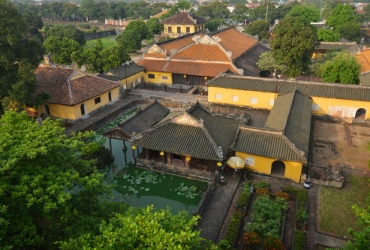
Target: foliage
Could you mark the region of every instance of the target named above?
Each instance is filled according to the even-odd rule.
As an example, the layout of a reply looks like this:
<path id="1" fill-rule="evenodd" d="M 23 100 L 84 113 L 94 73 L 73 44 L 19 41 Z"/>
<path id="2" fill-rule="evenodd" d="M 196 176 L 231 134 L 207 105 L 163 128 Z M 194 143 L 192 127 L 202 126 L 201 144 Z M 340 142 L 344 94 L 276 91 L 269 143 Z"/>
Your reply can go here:
<path id="1" fill-rule="evenodd" d="M 259 40 L 268 39 L 270 36 L 269 30 L 270 24 L 265 20 L 258 20 L 254 21 L 247 26 L 244 32 L 253 36 L 258 35 Z"/>
<path id="2" fill-rule="evenodd" d="M 84 32 L 78 29 L 73 25 L 56 25 L 49 29 L 46 33 L 46 38 L 52 37 L 56 37 L 59 39 L 69 38 L 77 42 L 81 46 L 85 45 L 86 42 L 84 36 Z"/>
<path id="3" fill-rule="evenodd" d="M 104 72 L 106 72 L 111 68 L 115 68 L 121 65 L 126 62 L 131 60 L 131 59 L 127 51 L 123 46 L 118 45 L 106 49 L 102 51 L 101 56 L 103 60 L 103 66 L 102 68 Z"/>
<path id="4" fill-rule="evenodd" d="M 246 7 L 244 2 L 240 2 L 236 4 L 235 7 L 234 11 L 229 15 L 232 19 L 238 22 L 244 22 L 244 18 L 245 20 L 247 17 L 248 8 Z"/>
<path id="5" fill-rule="evenodd" d="M 307 202 L 308 193 L 307 190 L 303 189 L 296 188 L 289 186 L 283 186 L 282 189 L 282 191 L 287 193 L 291 195 L 296 195 L 299 203 L 299 208 L 304 208 Z"/>
<path id="6" fill-rule="evenodd" d="M 161 24 L 160 24 L 159 20 L 155 18 L 151 18 L 145 23 L 148 28 L 149 36 L 153 36 L 159 34 L 160 34 L 163 29 L 163 25 Z"/>
<path id="7" fill-rule="evenodd" d="M 180 1 L 176 1 L 178 2 L 172 6 L 168 12 L 168 15 L 171 16 L 175 15 L 179 10 L 189 10 L 191 7 L 191 3 L 186 0 L 178 0 Z"/>
<path id="8" fill-rule="evenodd" d="M 219 27 L 223 24 L 223 20 L 221 19 L 213 19 L 209 21 L 205 24 L 205 28 L 209 30 L 210 31 L 216 31 L 218 28 Z"/>
<path id="9" fill-rule="evenodd" d="M 237 208 L 241 209 L 247 206 L 248 204 L 248 200 L 250 196 L 250 188 L 251 182 L 249 181 L 245 183 L 242 191 L 238 198 L 236 206 L 237 206 Z"/>
<path id="10" fill-rule="evenodd" d="M 286 17 L 292 16 L 305 18 L 306 19 L 310 22 L 316 22 L 320 20 L 320 13 L 318 9 L 312 6 L 302 6 L 296 5 L 287 13 Z"/>
<path id="11" fill-rule="evenodd" d="M 223 2 L 215 1 L 209 3 L 208 4 L 199 6 L 199 7 L 196 13 L 195 14 L 204 18 L 217 19 L 223 18 L 223 19 L 228 17 L 230 13 L 228 9 L 227 8 L 227 4 Z"/>
<path id="12" fill-rule="evenodd" d="M 150 38 L 149 30 L 147 26 L 145 25 L 144 21 L 140 20 L 137 20 L 130 22 L 127 26 L 125 30 L 126 31 L 133 31 L 138 34 L 139 34 L 141 39 L 140 41 L 144 39 Z"/>
<path id="13" fill-rule="evenodd" d="M 260 188 L 256 189 L 256 191 L 257 195 L 262 196 L 266 196 L 264 195 L 268 196 L 270 193 L 268 189 L 264 188 Z"/>
<path id="14" fill-rule="evenodd" d="M 269 237 L 265 239 L 264 244 L 264 249 L 267 250 L 282 250 L 284 249 L 282 241 L 278 238 L 274 237 Z"/>
<path id="15" fill-rule="evenodd" d="M 287 209 L 287 204 L 286 200 L 282 199 L 278 202 L 271 200 L 269 196 L 259 196 L 253 205 L 252 222 L 247 222 L 244 228 L 247 231 L 252 231 L 257 233 L 263 237 L 271 236 L 278 237 L 280 232 L 281 224 L 283 216 L 283 212 L 282 211 Z"/>
<path id="16" fill-rule="evenodd" d="M 243 218 L 243 213 L 239 211 L 234 211 L 234 212 L 232 215 L 228 226 L 226 232 L 224 239 L 232 246 L 233 246 L 239 233 L 240 226 L 242 222 Z"/>
<path id="17" fill-rule="evenodd" d="M 304 250 L 305 248 L 305 232 L 303 230 L 297 229 L 295 230 L 294 231 L 294 246 L 293 250 Z"/>
<path id="18" fill-rule="evenodd" d="M 103 45 L 100 38 L 99 40 L 98 38 L 96 45 L 91 45 L 86 47 L 83 51 L 81 50 L 75 51 L 77 52 L 72 53 L 72 58 L 77 64 L 80 68 L 83 64 L 86 68 L 86 72 L 101 72 L 103 64 L 101 56 L 101 52 L 103 51 Z"/>
<path id="19" fill-rule="evenodd" d="M 360 65 L 356 58 L 346 51 L 341 51 L 331 60 L 325 62 L 322 67 L 322 77 L 324 82 L 328 82 L 348 84 L 359 84 Z"/>
<path id="20" fill-rule="evenodd" d="M 259 68 L 260 69 L 264 71 L 268 70 L 269 71 L 273 74 L 279 71 L 283 73 L 284 72 L 288 69 L 287 68 L 284 64 L 280 64 L 276 61 L 272 52 L 268 51 L 261 54 L 260 55 L 260 60 L 256 63 Z"/>
<path id="21" fill-rule="evenodd" d="M 185 211 L 182 211 L 172 217 L 170 209 L 155 211 L 152 206 L 142 209 L 131 208 L 123 214 L 115 214 L 108 222 L 102 221 L 99 226 L 99 234 L 94 236 L 87 234 L 82 235 L 74 239 L 69 239 L 68 241 L 60 242 L 60 249 L 81 249 L 86 248 L 93 249 L 203 249 L 201 242 L 200 232 L 192 229 L 197 225 L 198 216 L 189 217 Z"/>
<path id="22" fill-rule="evenodd" d="M 30 13 L 24 13 L 26 14 L 22 14 L 22 18 L 27 25 L 26 34 L 27 36 L 32 37 L 42 43 L 44 39 L 43 38 L 42 34 L 40 32 L 43 26 L 43 23 L 42 18 L 36 15 L 34 15 Z"/>
<path id="23" fill-rule="evenodd" d="M 141 41 L 142 41 L 141 37 L 139 33 L 134 31 L 135 30 L 124 30 L 117 38 L 117 43 L 125 48 L 128 52 L 135 51 L 141 49 Z"/>
<path id="24" fill-rule="evenodd" d="M 261 182 L 253 183 L 253 185 L 255 189 L 264 188 L 270 188 L 270 184 L 271 185 L 269 182 L 259 181 Z"/>
<path id="25" fill-rule="evenodd" d="M 339 3 L 335 7 L 330 13 L 330 15 L 327 20 L 327 25 L 336 29 L 345 24 L 348 23 L 356 22 L 357 21 L 355 15 L 354 16 L 354 11 L 351 6 L 347 4 L 343 4 Z"/>
<path id="26" fill-rule="evenodd" d="M 224 239 L 220 241 L 218 246 L 220 246 L 218 247 L 222 250 L 227 250 L 231 249 L 231 247 L 227 240 L 224 240 Z"/>
<path id="27" fill-rule="evenodd" d="M 340 38 L 340 33 L 339 35 L 338 31 L 329 29 L 321 29 L 319 30 L 318 31 L 317 36 L 320 41 L 329 42 L 339 42 Z"/>
<path id="28" fill-rule="evenodd" d="M 90 25 L 86 23 L 81 23 L 83 24 L 77 24 L 78 27 L 86 29 L 90 29 L 92 27 Z"/>
<path id="29" fill-rule="evenodd" d="M 39 24 L 37 19 L 29 25 L 24 22 L 30 18 L 26 17 L 22 18 L 10 1 L 0 1 L 0 7 L 1 11 L 0 18 L 0 35 L 2 38 L 0 41 L 0 53 L 1 57 L 0 62 L 0 113 L 11 104 L 20 111 L 24 106 L 32 101 L 32 94 L 34 93 L 36 86 L 34 71 L 42 59 L 43 50 L 39 40 L 39 36 L 35 34 Z"/>
<path id="30" fill-rule="evenodd" d="M 53 36 L 49 36 L 44 44 L 45 52 L 47 53 L 51 53 L 52 60 L 54 63 L 61 64 L 72 64 L 72 54 L 77 51 L 81 50 L 81 46 L 74 40 L 66 37 L 61 38 Z"/>
<path id="31" fill-rule="evenodd" d="M 315 46 L 316 42 L 315 28 L 305 19 L 298 17 L 287 17 L 282 19 L 274 30 L 274 37 L 270 45 L 272 49 L 274 58 L 276 59 L 277 63 L 282 64 L 287 66 L 285 73 L 288 77 L 295 77 L 301 75 L 301 73 L 308 69 L 313 50 Z"/>
<path id="32" fill-rule="evenodd" d="M 11 246 L 16 249 L 24 248 L 47 249 L 52 249 L 55 241 L 68 239 L 86 233 L 95 234 L 99 230 L 98 223 L 104 219 L 108 219 L 112 212 L 122 212 L 126 207 L 122 204 L 105 202 L 110 194 L 112 186 L 104 180 L 104 173 L 98 173 L 94 164 L 94 160 L 85 160 L 80 157 L 80 153 L 84 147 L 90 145 L 90 152 L 94 151 L 94 141 L 87 144 L 83 141 L 94 133 L 74 134 L 68 138 L 60 126 L 58 121 L 53 121 L 49 119 L 44 120 L 41 126 L 32 119 L 27 116 L 25 112 L 18 114 L 13 111 L 8 111 L 0 119 L 0 158 L 1 171 L 0 180 L 0 206 L 2 210 L 0 214 L 0 248 Z"/>
<path id="33" fill-rule="evenodd" d="M 114 162 L 114 157 L 110 151 L 110 150 L 104 147 L 105 139 L 101 139 L 94 144 L 89 144 L 85 146 L 87 147 L 82 148 L 81 157 L 82 159 L 87 160 L 94 160 L 96 168 L 100 169 L 104 169 L 109 166 L 111 166 Z"/>
<path id="34" fill-rule="evenodd" d="M 275 196 L 283 198 L 286 200 L 290 199 L 289 198 L 289 194 L 285 192 L 281 192 L 279 191 L 275 193 Z"/>
<path id="35" fill-rule="evenodd" d="M 307 213 L 306 212 L 304 207 L 300 207 L 296 212 L 296 221 L 300 223 L 304 223 L 309 217 Z"/>
<path id="36" fill-rule="evenodd" d="M 363 36 L 363 34 L 361 30 L 360 24 L 355 22 L 349 22 L 351 23 L 346 23 L 342 25 L 338 28 L 338 31 L 341 37 L 348 40 L 358 42 L 356 43 L 360 43 Z"/>
<path id="37" fill-rule="evenodd" d="M 258 245 L 258 244 L 260 241 L 260 236 L 256 233 L 251 231 L 244 233 L 243 239 L 246 244 L 250 246 L 254 246 Z"/>
<path id="38" fill-rule="evenodd" d="M 185 186 L 183 182 L 181 182 L 179 187 L 173 190 L 179 195 L 182 195 L 188 198 L 194 199 L 195 197 L 200 195 L 201 191 L 196 192 L 197 190 L 198 189 L 194 186 Z"/>

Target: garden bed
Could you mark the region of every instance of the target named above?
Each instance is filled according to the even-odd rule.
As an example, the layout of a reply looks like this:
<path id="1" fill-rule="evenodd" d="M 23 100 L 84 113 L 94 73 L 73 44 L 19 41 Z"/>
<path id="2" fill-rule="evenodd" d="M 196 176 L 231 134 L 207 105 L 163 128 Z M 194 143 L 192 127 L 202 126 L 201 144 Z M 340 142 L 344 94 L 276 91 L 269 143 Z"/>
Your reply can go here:
<path id="1" fill-rule="evenodd" d="M 150 83 L 141 84 L 139 88 L 144 89 L 155 90 L 160 91 L 164 91 L 176 93 L 187 93 L 193 86 L 184 85 L 178 84 L 174 85 L 170 84 L 158 84 Z"/>

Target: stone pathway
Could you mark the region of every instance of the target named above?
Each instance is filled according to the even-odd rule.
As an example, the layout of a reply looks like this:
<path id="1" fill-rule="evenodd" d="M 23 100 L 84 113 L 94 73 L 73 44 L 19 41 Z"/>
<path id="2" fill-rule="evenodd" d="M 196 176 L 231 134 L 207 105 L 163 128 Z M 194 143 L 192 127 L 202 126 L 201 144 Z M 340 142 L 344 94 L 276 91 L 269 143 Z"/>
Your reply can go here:
<path id="1" fill-rule="evenodd" d="M 226 181 L 225 185 L 220 185 L 216 188 L 205 209 L 200 220 L 198 225 L 196 229 L 201 231 L 200 236 L 208 240 L 215 242 L 219 234 L 224 221 L 226 217 L 238 186 L 240 181 L 241 175 L 234 176 L 230 174 L 231 175 L 225 175 Z"/>

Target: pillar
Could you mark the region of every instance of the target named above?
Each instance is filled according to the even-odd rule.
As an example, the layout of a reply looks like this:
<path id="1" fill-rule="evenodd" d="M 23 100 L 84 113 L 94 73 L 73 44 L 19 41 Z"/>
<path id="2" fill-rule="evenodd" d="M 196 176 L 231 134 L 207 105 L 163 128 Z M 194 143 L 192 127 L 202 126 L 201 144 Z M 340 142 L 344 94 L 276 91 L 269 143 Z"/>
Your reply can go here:
<path id="1" fill-rule="evenodd" d="M 150 152 L 150 150 L 146 148 L 144 148 L 145 159 L 148 160 L 149 160 Z"/>
<path id="2" fill-rule="evenodd" d="M 111 154 L 112 152 L 112 146 L 111 137 L 109 137 L 109 147 Z"/>
<path id="3" fill-rule="evenodd" d="M 172 162 L 173 154 L 171 153 L 166 153 L 166 161 L 168 164 L 172 164 Z"/>

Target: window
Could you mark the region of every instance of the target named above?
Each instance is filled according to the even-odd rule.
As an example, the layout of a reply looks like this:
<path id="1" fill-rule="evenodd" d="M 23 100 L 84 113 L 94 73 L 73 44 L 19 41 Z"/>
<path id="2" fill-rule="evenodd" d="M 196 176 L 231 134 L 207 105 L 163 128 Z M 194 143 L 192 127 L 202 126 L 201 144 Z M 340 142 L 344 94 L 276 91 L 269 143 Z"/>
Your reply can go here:
<path id="1" fill-rule="evenodd" d="M 109 91 L 108 96 L 109 102 L 113 101 L 112 100 L 112 93 L 110 92 Z"/>
<path id="2" fill-rule="evenodd" d="M 232 100 L 235 102 L 238 102 L 238 96 L 232 96 Z"/>
<path id="3" fill-rule="evenodd" d="M 161 76 L 162 80 L 168 80 L 168 76 L 162 76 L 162 78 Z"/>
<path id="4" fill-rule="evenodd" d="M 221 100 L 222 96 L 221 94 L 216 94 L 216 100 Z"/>
<path id="5" fill-rule="evenodd" d="M 181 27 L 177 27 L 177 33 L 181 33 Z"/>
<path id="6" fill-rule="evenodd" d="M 251 157 L 246 157 L 246 164 L 249 166 L 254 166 L 254 163 L 255 159 Z"/>
<path id="7" fill-rule="evenodd" d="M 101 98 L 99 97 L 94 99 L 95 104 L 97 104 L 101 102 Z"/>
<path id="8" fill-rule="evenodd" d="M 154 79 L 155 77 L 155 75 L 153 74 L 148 74 L 148 78 L 150 79 Z"/>
<path id="9" fill-rule="evenodd" d="M 270 106 L 274 106 L 274 99 L 270 99 L 269 104 Z"/>
<path id="10" fill-rule="evenodd" d="M 186 27 L 186 33 L 190 33 L 190 27 Z"/>
<path id="11" fill-rule="evenodd" d="M 317 111 L 319 110 L 319 104 L 312 104 L 312 110 Z"/>
<path id="12" fill-rule="evenodd" d="M 257 98 L 252 97 L 250 100 L 250 103 L 253 104 L 257 104 Z"/>
<path id="13" fill-rule="evenodd" d="M 168 33 L 172 33 L 172 27 L 170 25 L 168 28 Z"/>

